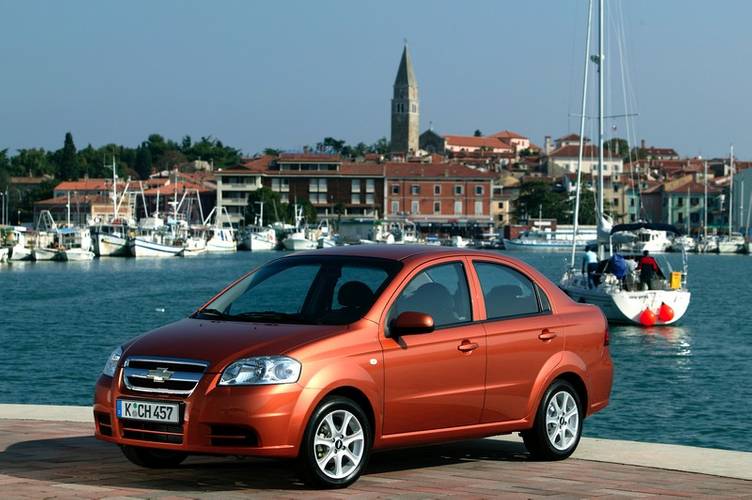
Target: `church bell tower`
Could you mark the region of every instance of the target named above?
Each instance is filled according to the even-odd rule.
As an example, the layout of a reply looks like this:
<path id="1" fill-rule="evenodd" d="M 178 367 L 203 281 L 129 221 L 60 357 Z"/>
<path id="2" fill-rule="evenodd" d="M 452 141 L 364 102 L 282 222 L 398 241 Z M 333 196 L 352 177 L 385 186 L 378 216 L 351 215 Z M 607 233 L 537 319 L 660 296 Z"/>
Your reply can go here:
<path id="1" fill-rule="evenodd" d="M 391 103 L 391 153 L 412 154 L 418 151 L 419 143 L 419 111 L 418 88 L 407 44 L 405 44 L 393 88 L 393 97 Z"/>

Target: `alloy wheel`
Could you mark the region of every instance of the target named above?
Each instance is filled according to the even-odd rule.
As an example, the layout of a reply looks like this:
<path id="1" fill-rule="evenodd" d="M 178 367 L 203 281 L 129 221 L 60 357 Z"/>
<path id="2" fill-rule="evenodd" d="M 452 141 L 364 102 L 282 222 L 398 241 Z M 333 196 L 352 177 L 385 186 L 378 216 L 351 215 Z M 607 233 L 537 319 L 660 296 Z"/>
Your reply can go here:
<path id="1" fill-rule="evenodd" d="M 365 443 L 365 437 L 361 423 L 355 415 L 346 409 L 336 409 L 326 414 L 317 427 L 313 443 L 316 462 L 321 472 L 327 477 L 333 479 L 343 479 L 353 472 L 359 465 L 363 458 Z"/>
<path id="2" fill-rule="evenodd" d="M 576 401 L 568 391 L 559 391 L 550 399 L 546 413 L 546 430 L 549 441 L 554 448 L 560 451 L 568 450 L 575 442 L 577 438 L 580 424 L 579 410 Z"/>

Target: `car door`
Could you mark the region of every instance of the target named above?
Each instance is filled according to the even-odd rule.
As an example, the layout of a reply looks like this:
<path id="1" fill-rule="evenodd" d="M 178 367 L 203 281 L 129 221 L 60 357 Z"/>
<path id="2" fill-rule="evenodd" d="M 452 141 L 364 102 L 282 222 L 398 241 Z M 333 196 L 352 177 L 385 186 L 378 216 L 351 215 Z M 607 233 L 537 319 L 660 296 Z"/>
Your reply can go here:
<path id="1" fill-rule="evenodd" d="M 383 434 L 387 435 L 478 424 L 483 406 L 485 367 L 485 342 L 483 326 L 473 321 L 475 315 L 467 277 L 468 262 L 463 258 L 435 260 L 416 269 L 393 297 L 382 325 L 382 341 L 385 377 Z M 432 315 L 436 329 L 430 333 L 401 336 L 397 338 L 387 337 L 389 322 L 404 311 L 415 311 Z"/>
<path id="2" fill-rule="evenodd" d="M 495 261 L 473 260 L 473 266 L 483 300 L 484 325 L 487 345 L 486 394 L 481 423 L 518 420 L 526 416 L 531 395 L 536 379 L 545 365 L 558 364 L 564 348 L 564 335 L 557 327 L 557 320 L 543 291 L 534 281 L 521 270 Z"/>

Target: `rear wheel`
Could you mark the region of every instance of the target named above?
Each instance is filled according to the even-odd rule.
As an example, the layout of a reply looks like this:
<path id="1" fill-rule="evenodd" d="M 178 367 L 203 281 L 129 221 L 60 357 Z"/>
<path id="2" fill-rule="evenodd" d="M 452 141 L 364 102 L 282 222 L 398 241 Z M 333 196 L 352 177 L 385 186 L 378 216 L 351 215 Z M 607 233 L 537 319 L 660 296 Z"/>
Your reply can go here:
<path id="1" fill-rule="evenodd" d="M 546 391 L 537 412 L 533 428 L 522 433 L 524 444 L 534 458 L 544 460 L 560 460 L 569 457 L 577 447 L 582 433 L 582 412 L 580 399 L 574 387 L 564 380 L 556 380 Z"/>
<path id="2" fill-rule="evenodd" d="M 186 453 L 167 450 L 137 447 L 136 446 L 122 445 L 121 450 L 128 460 L 139 466 L 149 468 L 171 468 L 176 467 L 188 457 Z"/>
<path id="3" fill-rule="evenodd" d="M 348 486 L 356 481 L 364 469 L 370 454 L 371 440 L 369 421 L 361 407 L 352 400 L 342 397 L 331 397 L 324 400 L 315 411 L 307 425 L 301 449 L 300 460 L 306 481 L 314 487 L 338 488 Z"/>

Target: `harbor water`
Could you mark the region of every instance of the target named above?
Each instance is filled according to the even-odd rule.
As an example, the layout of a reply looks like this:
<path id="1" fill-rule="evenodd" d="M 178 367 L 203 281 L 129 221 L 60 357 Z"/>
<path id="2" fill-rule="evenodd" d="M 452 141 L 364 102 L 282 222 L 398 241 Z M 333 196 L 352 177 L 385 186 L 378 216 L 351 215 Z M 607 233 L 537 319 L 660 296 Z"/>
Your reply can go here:
<path id="1" fill-rule="evenodd" d="M 16 263 L 0 266 L 0 403 L 91 405 L 93 386 L 109 353 L 117 345 L 152 328 L 183 318 L 236 277 L 280 253 L 240 252 L 236 254 L 153 260 L 105 258 L 87 262 L 58 262 Z M 589 436 L 752 451 L 752 437 L 747 420 L 752 412 L 752 347 L 749 311 L 752 306 L 752 258 L 740 256 L 692 255 L 689 260 L 689 285 L 693 295 L 690 307 L 680 326 L 650 328 L 611 326 L 611 351 L 615 366 L 615 379 L 610 407 L 585 422 L 585 434 Z M 562 274 L 567 253 L 509 253 L 532 264 L 554 281 Z M 680 257 L 671 254 L 668 258 L 676 269 L 680 266 Z"/>

